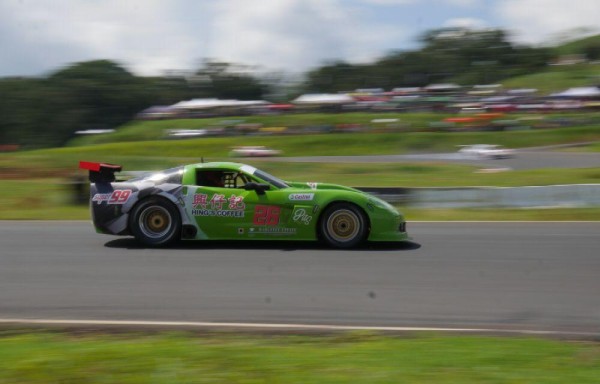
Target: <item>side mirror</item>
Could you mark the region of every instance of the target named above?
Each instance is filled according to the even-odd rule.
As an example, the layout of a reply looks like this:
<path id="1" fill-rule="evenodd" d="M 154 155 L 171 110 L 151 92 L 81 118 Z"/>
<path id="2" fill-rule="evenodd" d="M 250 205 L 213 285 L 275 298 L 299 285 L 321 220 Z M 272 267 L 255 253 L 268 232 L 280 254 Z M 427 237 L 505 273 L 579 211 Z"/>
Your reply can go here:
<path id="1" fill-rule="evenodd" d="M 266 184 L 259 183 L 253 182 L 249 182 L 245 184 L 243 188 L 246 190 L 254 190 L 259 195 L 264 195 L 266 190 L 270 190 L 270 185 Z"/>

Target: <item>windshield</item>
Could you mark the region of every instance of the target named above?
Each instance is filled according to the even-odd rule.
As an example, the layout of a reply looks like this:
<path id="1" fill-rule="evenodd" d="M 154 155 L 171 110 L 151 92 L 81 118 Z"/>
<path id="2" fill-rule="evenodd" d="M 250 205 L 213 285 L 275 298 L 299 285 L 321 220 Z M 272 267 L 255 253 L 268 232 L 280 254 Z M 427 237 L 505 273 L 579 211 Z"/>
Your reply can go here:
<path id="1" fill-rule="evenodd" d="M 284 181 L 278 178 L 263 171 L 257 169 L 253 174 L 258 177 L 266 181 L 280 189 L 289 187 Z"/>
<path id="2" fill-rule="evenodd" d="M 130 180 L 128 181 L 134 181 L 147 180 L 155 182 L 159 184 L 165 183 L 180 184 L 182 183 L 182 179 L 184 167 L 180 166 L 178 167 L 172 168 L 165 170 L 156 172 L 148 173 L 144 173 L 143 175 Z"/>

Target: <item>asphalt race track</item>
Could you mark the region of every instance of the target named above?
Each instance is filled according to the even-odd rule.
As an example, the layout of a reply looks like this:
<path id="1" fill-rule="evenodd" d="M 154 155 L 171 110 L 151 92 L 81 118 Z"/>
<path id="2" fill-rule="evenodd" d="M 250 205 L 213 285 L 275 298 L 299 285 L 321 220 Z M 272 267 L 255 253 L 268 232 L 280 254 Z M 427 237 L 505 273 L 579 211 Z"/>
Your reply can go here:
<path id="1" fill-rule="evenodd" d="M 132 239 L 97 235 L 88 222 L 70 222 L 0 221 L 0 319 L 127 320 L 152 321 L 229 322 L 283 324 L 317 324 L 362 326 L 475 328 L 600 333 L 600 222 L 551 223 L 408 223 L 413 242 L 401 244 L 368 245 L 362 249 L 349 251 L 333 250 L 315 244 L 278 242 L 272 243 L 185 243 L 173 249 L 148 249 L 140 247 Z"/>
<path id="2" fill-rule="evenodd" d="M 288 162 L 350 163 L 434 163 L 450 163 L 477 166 L 488 168 L 508 168 L 516 170 L 521 170 L 545 168 L 591 168 L 600 166 L 600 153 L 562 152 L 531 148 L 517 150 L 514 158 L 502 159 L 482 159 L 457 153 L 406 154 L 402 155 L 343 156 L 284 157 L 262 159 L 252 158 L 258 160 Z"/>

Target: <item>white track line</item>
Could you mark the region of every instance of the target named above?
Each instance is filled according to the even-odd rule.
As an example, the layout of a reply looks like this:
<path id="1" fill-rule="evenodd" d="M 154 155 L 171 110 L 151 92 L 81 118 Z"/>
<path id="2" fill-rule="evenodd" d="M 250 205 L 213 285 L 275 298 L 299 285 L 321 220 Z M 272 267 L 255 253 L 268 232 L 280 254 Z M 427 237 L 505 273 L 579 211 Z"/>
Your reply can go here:
<path id="1" fill-rule="evenodd" d="M 242 330 L 256 329 L 269 330 L 312 331 L 342 331 L 365 330 L 388 332 L 426 332 L 471 333 L 483 333 L 555 336 L 567 336 L 596 337 L 600 336 L 600 332 L 582 332 L 514 329 L 478 328 L 421 327 L 395 326 L 370 326 L 336 325 L 294 324 L 260 323 L 204 322 L 160 321 L 109 320 L 82 320 L 60 319 L 31 319 L 9 318 L 0 320 L 0 325 L 45 326 L 93 326 L 154 327 L 177 328 L 181 327 L 205 329 L 210 328 L 228 328 Z"/>

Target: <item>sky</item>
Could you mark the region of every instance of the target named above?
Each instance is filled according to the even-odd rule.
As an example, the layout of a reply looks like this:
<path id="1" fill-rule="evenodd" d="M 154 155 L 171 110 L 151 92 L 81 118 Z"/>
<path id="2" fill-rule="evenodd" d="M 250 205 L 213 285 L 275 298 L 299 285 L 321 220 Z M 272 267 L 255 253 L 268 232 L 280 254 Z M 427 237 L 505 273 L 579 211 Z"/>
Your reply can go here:
<path id="1" fill-rule="evenodd" d="M 600 0 L 240 0 L 0 0 L 0 76 L 42 76 L 76 62 L 100 59 L 114 60 L 137 75 L 162 75 L 170 71 L 188 71 L 199 68 L 204 60 L 209 59 L 253 66 L 259 70 L 301 73 L 335 60 L 357 63 L 371 62 L 391 52 L 418 48 L 418 39 L 425 31 L 445 27 L 461 26 L 478 29 L 499 28 L 510 32 L 513 41 L 532 45 L 547 44 L 577 28 L 588 28 L 600 33 Z"/>

